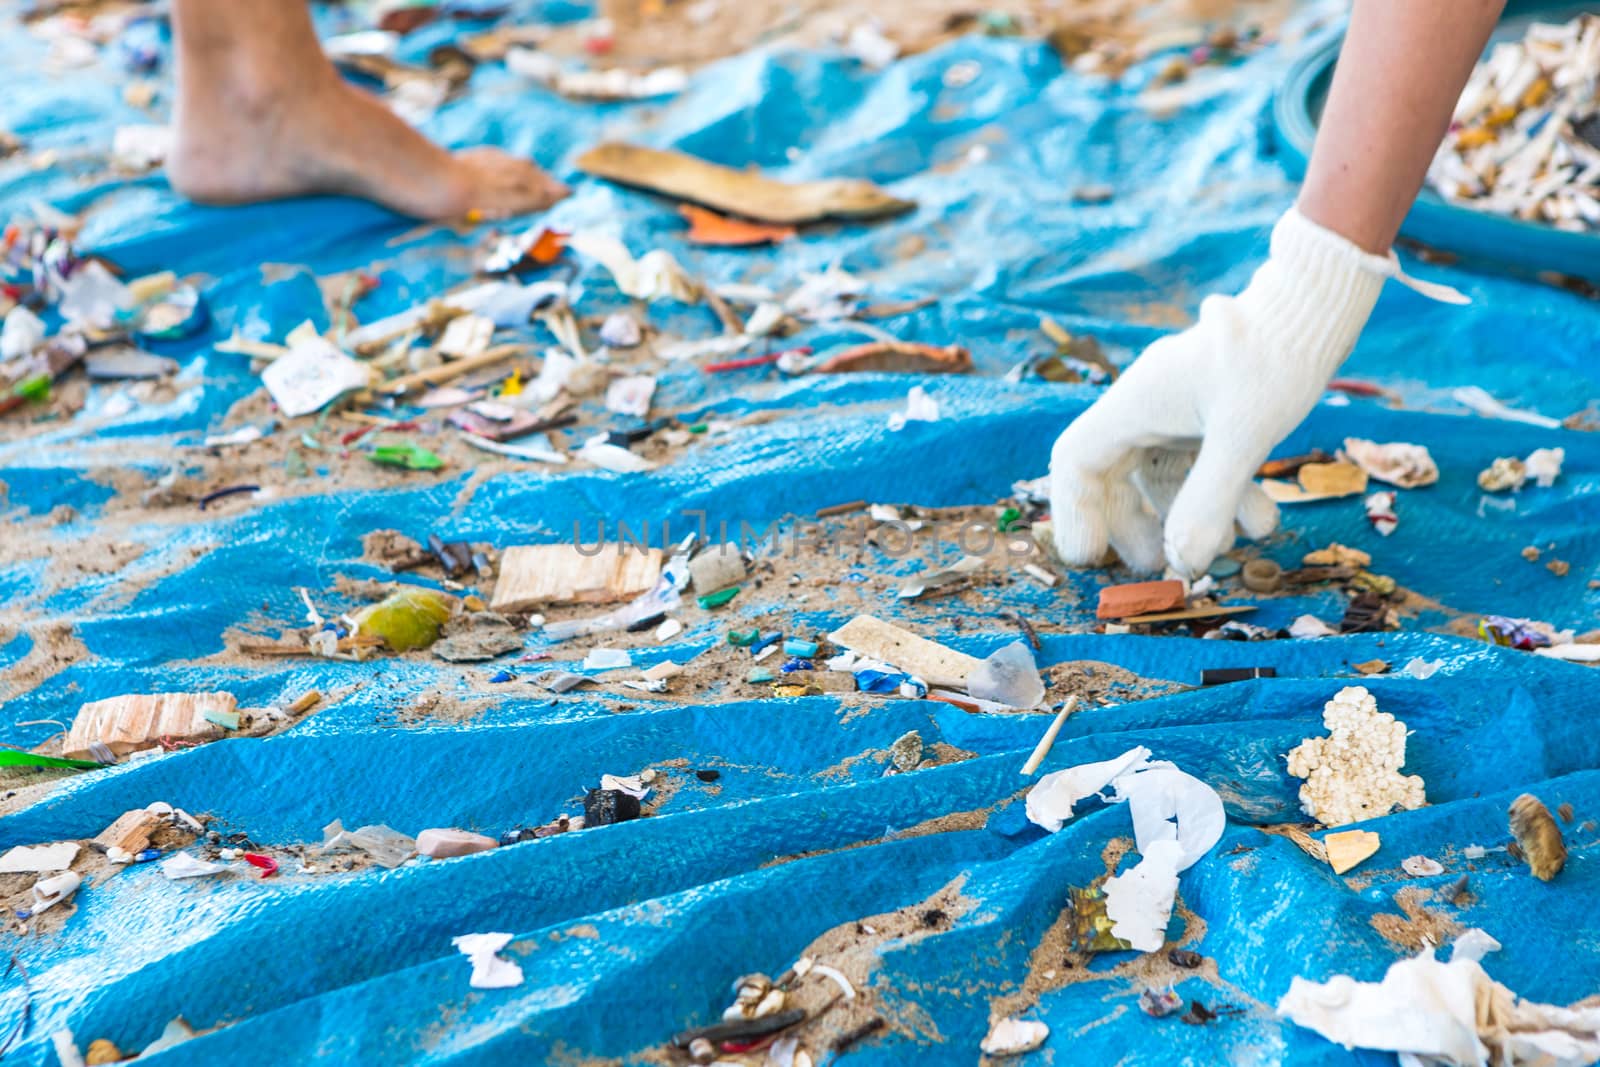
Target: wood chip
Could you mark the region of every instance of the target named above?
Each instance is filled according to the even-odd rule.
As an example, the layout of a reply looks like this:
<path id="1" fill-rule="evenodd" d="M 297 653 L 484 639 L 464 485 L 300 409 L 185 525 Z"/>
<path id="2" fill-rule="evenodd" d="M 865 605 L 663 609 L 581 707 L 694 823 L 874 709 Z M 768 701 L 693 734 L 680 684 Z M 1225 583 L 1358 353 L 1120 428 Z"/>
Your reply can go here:
<path id="1" fill-rule="evenodd" d="M 1327 834 L 1322 840 L 1328 862 L 1336 874 L 1344 874 L 1375 854 L 1381 846 L 1380 836 L 1375 832 L 1364 830 L 1351 830 Z"/>
<path id="2" fill-rule="evenodd" d="M 917 677 L 931 685 L 965 687 L 967 677 L 980 660 L 868 615 L 860 615 L 828 636 L 832 643 L 861 655 L 880 660 Z"/>
<path id="3" fill-rule="evenodd" d="M 1217 605 L 1191 608 L 1184 610 L 1127 617 L 1120 621 L 1125 624 L 1147 624 L 1176 621 L 1186 621 L 1243 614 L 1257 610 L 1257 605 Z"/>
<path id="4" fill-rule="evenodd" d="M 1299 468 L 1296 483 L 1265 478 L 1260 484 L 1270 497 L 1279 504 L 1306 503 L 1347 497 L 1365 492 L 1369 480 L 1366 471 L 1352 463 L 1333 462 L 1329 463 L 1308 463 Z"/>
<path id="5" fill-rule="evenodd" d="M 577 603 L 608 603 L 627 599 L 652 589 L 659 577 L 663 559 L 662 551 L 615 544 L 600 546 L 597 551 L 566 544 L 512 547 L 504 552 L 490 606 L 495 613 L 521 613 L 541 606 Z"/>
<path id="6" fill-rule="evenodd" d="M 938 346 L 916 342 L 876 341 L 848 348 L 830 357 L 815 368 L 815 373 L 875 372 L 880 373 L 968 373 L 974 368 L 970 351 L 958 346 Z"/>
<path id="7" fill-rule="evenodd" d="M 914 202 L 895 198 L 868 180 L 839 179 L 787 184 L 755 173 L 717 165 L 682 153 L 614 142 L 600 145 L 581 155 L 575 163 L 580 171 L 628 186 L 649 190 L 729 214 L 763 222 L 794 225 L 831 219 L 869 219 L 902 213 L 915 207 Z"/>
<path id="8" fill-rule="evenodd" d="M 80 709 L 63 743 L 63 755 L 72 759 L 92 759 L 90 745 L 98 740 L 119 756 L 154 747 L 163 739 L 179 742 L 209 741 L 221 736 L 222 731 L 205 718 L 208 713 L 232 714 L 237 708 L 237 701 L 230 693 L 209 693 L 129 695 L 88 703 Z"/>
<path id="9" fill-rule="evenodd" d="M 159 817 L 144 809 L 133 809 L 120 816 L 108 827 L 92 840 L 103 849 L 118 848 L 135 855 L 149 846 L 151 835 L 159 824 Z"/>

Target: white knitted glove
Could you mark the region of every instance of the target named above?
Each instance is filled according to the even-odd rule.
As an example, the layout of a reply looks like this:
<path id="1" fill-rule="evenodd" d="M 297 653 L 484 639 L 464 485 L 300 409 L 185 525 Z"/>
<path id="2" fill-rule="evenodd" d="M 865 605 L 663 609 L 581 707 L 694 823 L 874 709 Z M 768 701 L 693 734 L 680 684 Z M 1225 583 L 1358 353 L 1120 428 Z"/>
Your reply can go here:
<path id="1" fill-rule="evenodd" d="M 1394 277 L 1427 296 L 1453 303 L 1468 302 L 1459 292 L 1406 278 L 1394 257 L 1371 254 L 1290 209 L 1273 229 L 1270 255 L 1238 297 L 1210 297 L 1202 303 L 1198 322 L 1188 330 L 1156 340 L 1057 440 L 1051 456 L 1050 491 L 1056 548 L 1065 563 L 1090 566 L 1103 559 L 1108 542 L 1131 569 L 1153 573 L 1165 562 L 1180 578 L 1195 579 L 1234 544 L 1236 519 L 1247 537 L 1262 538 L 1277 526 L 1278 510 L 1252 477 L 1274 447 L 1305 418 L 1355 344 L 1387 277 Z"/>

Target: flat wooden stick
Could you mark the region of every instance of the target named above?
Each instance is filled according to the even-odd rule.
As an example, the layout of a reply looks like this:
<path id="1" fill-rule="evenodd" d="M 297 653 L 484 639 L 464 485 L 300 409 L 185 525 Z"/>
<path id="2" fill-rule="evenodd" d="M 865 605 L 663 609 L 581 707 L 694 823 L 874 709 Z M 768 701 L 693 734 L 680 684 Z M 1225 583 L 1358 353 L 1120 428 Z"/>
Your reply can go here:
<path id="1" fill-rule="evenodd" d="M 1080 698 L 1075 694 L 1070 696 L 1045 733 L 1022 768 L 1021 774 L 1028 775 L 1034 774 L 1050 752 L 1066 719 L 1075 709 Z"/>

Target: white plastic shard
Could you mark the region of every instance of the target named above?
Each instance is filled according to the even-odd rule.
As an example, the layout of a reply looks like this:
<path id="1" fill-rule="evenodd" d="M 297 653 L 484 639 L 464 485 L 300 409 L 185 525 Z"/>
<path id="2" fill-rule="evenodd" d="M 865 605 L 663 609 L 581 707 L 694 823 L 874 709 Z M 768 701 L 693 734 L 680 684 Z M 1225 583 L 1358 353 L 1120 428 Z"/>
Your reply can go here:
<path id="1" fill-rule="evenodd" d="M 1524 463 L 1527 476 L 1533 479 L 1540 488 L 1551 488 L 1561 472 L 1565 457 L 1564 448 L 1540 448 L 1529 454 Z"/>
<path id="2" fill-rule="evenodd" d="M 1011 1017 L 996 1021 L 980 1045 L 981 1051 L 989 1056 L 1003 1056 L 1018 1055 L 1039 1048 L 1049 1036 L 1049 1027 L 1042 1022 Z"/>
<path id="3" fill-rule="evenodd" d="M 185 852 L 174 852 L 160 863 L 164 876 L 176 880 L 206 876 L 221 873 L 227 869 L 224 865 L 203 860 Z"/>
<path id="4" fill-rule="evenodd" d="M 1483 929 L 1474 927 L 1467 930 L 1456 938 L 1452 945 L 1451 963 L 1460 960 L 1479 962 L 1488 954 L 1499 951 L 1503 946 Z"/>
<path id="5" fill-rule="evenodd" d="M 1540 414 L 1512 408 L 1495 399 L 1479 386 L 1463 386 L 1452 391 L 1452 399 L 1482 416 L 1526 423 L 1549 429 L 1558 429 L 1561 425 L 1559 420 Z"/>
<path id="6" fill-rule="evenodd" d="M 1600 1007 L 1565 1008 L 1519 999 L 1510 989 L 1492 980 L 1477 961 L 1461 957 L 1442 964 L 1430 952 L 1392 964 L 1381 982 L 1365 983 L 1341 974 L 1322 984 L 1296 977 L 1278 1005 L 1278 1014 L 1344 1047 L 1399 1052 L 1401 1064 L 1412 1067 L 1581 1067 L 1600 1060 Z"/>
<path id="7" fill-rule="evenodd" d="M 1141 860 L 1130 869 L 1108 879 L 1104 884 L 1106 916 L 1113 922 L 1111 933 L 1141 952 L 1154 952 L 1162 947 L 1175 902 L 1178 885 L 1178 875 L 1185 858 L 1185 851 L 1176 839 L 1164 839 L 1140 847 Z"/>
<path id="8" fill-rule="evenodd" d="M 1046 775 L 1029 791 L 1025 804 L 1027 819 L 1051 832 L 1056 832 L 1075 815 L 1075 807 L 1080 801 L 1099 794 L 1119 776 L 1135 766 L 1147 763 L 1152 751 L 1143 747 L 1136 747 L 1111 760 L 1079 765 Z"/>
<path id="9" fill-rule="evenodd" d="M 921 386 L 913 386 L 909 391 L 907 397 L 907 406 L 905 412 L 894 412 L 889 415 L 888 427 L 893 433 L 901 430 L 909 423 L 914 421 L 931 422 L 938 421 L 940 417 L 939 403 Z"/>
<path id="10" fill-rule="evenodd" d="M 476 989 L 494 989 L 515 987 L 523 982 L 523 972 L 519 965 L 498 955 L 513 939 L 514 935 L 509 933 L 485 933 L 456 936 L 451 942 L 471 963 L 470 987 Z"/>

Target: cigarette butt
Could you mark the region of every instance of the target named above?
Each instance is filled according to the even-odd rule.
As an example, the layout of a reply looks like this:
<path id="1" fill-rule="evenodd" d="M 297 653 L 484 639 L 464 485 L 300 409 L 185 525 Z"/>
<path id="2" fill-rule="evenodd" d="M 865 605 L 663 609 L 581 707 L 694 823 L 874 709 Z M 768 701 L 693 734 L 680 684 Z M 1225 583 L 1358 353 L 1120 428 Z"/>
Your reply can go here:
<path id="1" fill-rule="evenodd" d="M 1062 726 L 1066 719 L 1075 709 L 1078 702 L 1078 695 L 1072 695 L 1066 702 L 1035 748 L 1033 752 L 1021 770 L 1021 774 L 1028 775 L 1035 773 L 1051 750 Z"/>
<path id="2" fill-rule="evenodd" d="M 322 700 L 322 694 L 316 690 L 311 690 L 294 701 L 288 708 L 289 712 L 296 715 L 302 714 L 314 707 Z"/>

